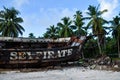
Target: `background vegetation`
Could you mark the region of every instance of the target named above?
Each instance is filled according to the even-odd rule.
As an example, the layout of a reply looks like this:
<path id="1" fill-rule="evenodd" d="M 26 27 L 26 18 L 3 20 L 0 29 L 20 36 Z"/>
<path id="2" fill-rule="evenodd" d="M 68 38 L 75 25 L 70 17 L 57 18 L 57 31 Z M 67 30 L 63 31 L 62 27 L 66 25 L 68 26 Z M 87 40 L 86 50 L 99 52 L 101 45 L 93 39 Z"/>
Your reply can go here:
<path id="1" fill-rule="evenodd" d="M 102 55 L 104 54 L 108 55 L 112 57 L 118 57 L 120 58 L 120 22 L 120 16 L 119 14 L 114 16 L 112 20 L 109 21 L 104 19 L 101 15 L 107 12 L 107 10 L 100 11 L 99 8 L 99 4 L 96 8 L 96 6 L 91 6 L 91 4 L 88 8 L 88 11 L 86 12 L 87 16 L 85 18 L 83 15 L 81 11 L 75 11 L 77 12 L 73 15 L 74 19 L 72 20 L 68 17 L 70 16 L 66 17 L 66 16 L 61 19 L 61 22 L 56 23 L 56 27 L 55 25 L 50 25 L 50 27 L 46 29 L 46 32 L 44 33 L 42 38 L 54 38 L 65 37 L 69 37 L 73 35 L 79 36 L 84 35 L 86 36 L 91 35 L 96 35 L 96 37 L 92 37 L 85 45 L 84 50 L 83 48 L 84 56 L 87 57 L 97 57 L 98 54 Z M 0 36 L 5 37 L 18 37 L 18 36 L 23 34 L 24 30 L 25 31 L 23 26 L 22 26 L 19 24 L 23 22 L 23 20 L 20 16 L 19 18 L 18 15 L 20 12 L 14 8 L 8 8 L 4 7 L 3 10 L 0 11 Z M 35 37 L 34 33 L 30 33 L 28 37 L 32 38 L 36 38 Z M 39 38 L 41 38 L 40 36 Z"/>

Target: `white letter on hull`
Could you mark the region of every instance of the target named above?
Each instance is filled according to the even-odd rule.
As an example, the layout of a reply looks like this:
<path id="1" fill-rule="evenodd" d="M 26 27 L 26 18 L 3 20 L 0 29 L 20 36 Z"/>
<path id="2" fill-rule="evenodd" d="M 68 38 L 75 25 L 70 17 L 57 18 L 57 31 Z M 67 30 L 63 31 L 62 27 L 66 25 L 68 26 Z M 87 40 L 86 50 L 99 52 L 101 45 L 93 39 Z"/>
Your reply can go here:
<path id="1" fill-rule="evenodd" d="M 68 56 L 71 55 L 72 55 L 72 53 L 73 49 L 68 49 Z"/>
<path id="2" fill-rule="evenodd" d="M 54 58 L 54 54 L 56 54 L 52 51 L 48 51 L 48 59 L 53 58 Z"/>
<path id="3" fill-rule="evenodd" d="M 11 52 L 10 55 L 10 60 L 15 60 L 19 57 L 17 57 L 17 52 Z"/>

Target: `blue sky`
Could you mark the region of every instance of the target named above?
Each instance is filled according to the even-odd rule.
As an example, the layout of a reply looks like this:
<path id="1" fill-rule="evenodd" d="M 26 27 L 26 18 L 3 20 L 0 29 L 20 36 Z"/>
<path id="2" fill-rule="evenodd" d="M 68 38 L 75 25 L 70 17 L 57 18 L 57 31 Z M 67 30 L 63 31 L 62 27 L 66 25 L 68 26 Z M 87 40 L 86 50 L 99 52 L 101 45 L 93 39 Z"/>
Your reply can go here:
<path id="1" fill-rule="evenodd" d="M 100 10 L 107 9 L 108 9 L 108 12 L 103 15 L 104 18 L 108 20 L 112 19 L 112 18 L 120 12 L 120 0 L 0 0 L 0 10 L 3 10 L 3 6 L 8 7 L 6 8 L 15 7 L 15 9 L 19 10 L 21 14 L 19 16 L 23 18 L 24 22 L 21 25 L 25 28 L 25 32 L 23 33 L 23 37 L 28 37 L 29 33 L 34 33 L 34 34 L 36 37 L 41 36 L 46 32 L 46 28 L 47 28 L 51 25 L 55 25 L 62 20 L 60 19 L 66 16 L 67 17 L 71 17 L 69 18 L 73 19 L 73 16 L 77 10 L 78 10 L 82 11 L 84 16 L 88 16 L 86 14 L 88 6 L 91 5 L 98 6 L 99 3 L 100 5 Z"/>

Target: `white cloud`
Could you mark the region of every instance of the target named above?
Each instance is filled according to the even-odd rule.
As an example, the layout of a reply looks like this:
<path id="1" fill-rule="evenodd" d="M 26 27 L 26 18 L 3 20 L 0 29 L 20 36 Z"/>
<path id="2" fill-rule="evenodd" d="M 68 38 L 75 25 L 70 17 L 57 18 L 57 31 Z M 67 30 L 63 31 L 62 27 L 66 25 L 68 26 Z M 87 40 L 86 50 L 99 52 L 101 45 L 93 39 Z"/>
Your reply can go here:
<path id="1" fill-rule="evenodd" d="M 60 9 L 56 8 L 51 8 L 47 9 L 43 8 L 39 8 L 41 9 L 37 12 L 36 13 L 38 14 L 28 14 L 24 15 L 23 20 L 24 18 L 24 24 L 23 25 L 25 26 L 25 30 L 26 30 L 23 36 L 28 36 L 28 35 L 30 32 L 35 33 L 33 34 L 37 36 L 35 37 L 42 36 L 42 34 L 46 32 L 46 28 L 47 28 L 51 25 L 55 25 L 56 27 L 56 24 L 60 21 L 61 21 L 62 18 L 66 16 L 66 17 L 70 17 L 72 20 L 74 13 L 75 15 L 75 13 L 77 9 L 72 9 L 64 8 L 66 9 L 62 8 L 64 9 L 58 8 Z M 28 30 L 30 31 L 27 31 Z"/>
<path id="2" fill-rule="evenodd" d="M 39 18 L 39 23 L 41 25 L 42 29 L 45 29 L 42 31 L 43 32 L 42 35 L 44 32 L 46 32 L 46 28 L 48 28 L 50 25 L 55 25 L 56 26 L 58 22 L 61 22 L 61 19 L 66 16 L 66 17 L 70 17 L 71 20 L 73 19 L 73 16 L 75 14 L 75 12 L 77 10 L 73 9 L 71 10 L 72 9 L 64 8 L 64 9 L 60 9 L 60 8 L 55 9 L 57 8 L 41 9 L 40 11 L 42 12 L 40 13 L 41 14 Z M 44 31 L 44 32 L 43 31 Z"/>
<path id="3" fill-rule="evenodd" d="M 68 8 L 66 8 L 62 10 L 60 14 L 61 14 L 61 18 L 66 17 L 64 16 L 68 17 L 73 18 L 74 13 L 75 15 L 76 10 L 72 9 L 73 10 L 69 10 Z"/>
<path id="4" fill-rule="evenodd" d="M 51 23 L 55 23 L 59 21 L 64 17 L 70 17 L 72 19 L 74 14 L 75 14 L 76 9 L 60 8 L 48 8 L 50 9 L 45 10 L 47 9 L 42 10 L 44 11 L 40 13 L 45 14 L 43 15 L 47 17 L 48 20 L 49 18 L 50 22 L 52 18 L 53 22 Z"/>
<path id="5" fill-rule="evenodd" d="M 97 1 L 101 4 L 100 5 L 101 10 L 107 9 L 109 11 L 105 13 L 104 12 L 103 17 L 104 17 L 108 19 L 112 18 L 114 15 L 115 13 L 117 15 L 115 11 L 118 6 L 118 0 L 99 0 Z"/>
<path id="6" fill-rule="evenodd" d="M 29 0 L 13 0 L 12 4 L 13 3 L 15 5 L 12 5 L 18 8 L 21 8 L 23 6 L 21 5 L 28 4 L 29 4 Z"/>
<path id="7" fill-rule="evenodd" d="M 54 25 L 58 24 L 56 23 L 60 21 L 61 21 L 62 18 L 66 16 L 66 17 L 70 17 L 72 19 L 75 12 L 75 10 L 73 9 L 71 10 L 67 8 L 62 9 L 58 8 L 59 9 L 54 8 L 51 8 L 47 9 L 41 9 L 40 12 L 41 10 L 40 15 L 41 13 L 40 17 L 40 21 L 44 22 L 43 21 L 48 24 L 47 25 L 47 26 L 55 24 Z"/>

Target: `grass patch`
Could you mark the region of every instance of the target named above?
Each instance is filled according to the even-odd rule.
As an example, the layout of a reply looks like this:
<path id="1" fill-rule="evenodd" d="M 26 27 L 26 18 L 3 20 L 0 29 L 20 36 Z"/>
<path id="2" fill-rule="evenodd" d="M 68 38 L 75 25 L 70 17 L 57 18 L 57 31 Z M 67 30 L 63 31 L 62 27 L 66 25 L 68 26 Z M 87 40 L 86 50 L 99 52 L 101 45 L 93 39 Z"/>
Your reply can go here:
<path id="1" fill-rule="evenodd" d="M 120 60 L 120 58 L 112 58 L 112 60 Z"/>

